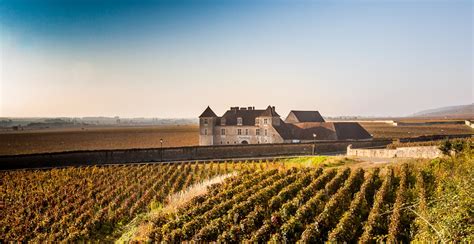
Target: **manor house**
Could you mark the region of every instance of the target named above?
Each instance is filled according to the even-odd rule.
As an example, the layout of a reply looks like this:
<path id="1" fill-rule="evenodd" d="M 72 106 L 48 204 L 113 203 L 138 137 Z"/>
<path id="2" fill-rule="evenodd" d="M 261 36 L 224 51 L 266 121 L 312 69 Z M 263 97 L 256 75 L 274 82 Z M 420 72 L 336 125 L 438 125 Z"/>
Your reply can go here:
<path id="1" fill-rule="evenodd" d="M 359 123 L 353 122 L 326 122 L 318 111 L 300 111 L 292 110 L 283 121 L 273 106 L 269 106 L 265 109 L 255 109 L 255 107 L 232 107 L 220 117 L 216 115 L 210 107 L 207 107 L 203 113 L 199 116 L 200 124 L 200 130 L 199 145 L 206 145 L 250 144 L 270 143 L 295 143 L 315 141 L 348 140 L 372 140 L 371 136 Z"/>

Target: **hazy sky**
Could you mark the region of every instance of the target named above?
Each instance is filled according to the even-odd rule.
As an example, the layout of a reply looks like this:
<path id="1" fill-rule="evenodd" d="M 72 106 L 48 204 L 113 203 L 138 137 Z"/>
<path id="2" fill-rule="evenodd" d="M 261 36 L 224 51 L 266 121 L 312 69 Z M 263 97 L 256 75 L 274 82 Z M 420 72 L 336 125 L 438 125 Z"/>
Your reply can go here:
<path id="1" fill-rule="evenodd" d="M 361 0 L 293 1 L 247 0 L 243 1 L 221 0 L 208 1 L 202 0 L 181 1 L 107 0 L 100 1 L 84 0 L 0 0 L 0 116 L 105 116 L 142 117 L 196 117 L 209 105 L 220 115 L 230 106 L 248 106 L 265 107 L 270 104 L 276 106 L 279 113 L 284 116 L 291 109 L 317 109 L 324 115 L 405 115 L 424 109 L 473 102 L 473 4 L 472 0 L 366 1 Z"/>

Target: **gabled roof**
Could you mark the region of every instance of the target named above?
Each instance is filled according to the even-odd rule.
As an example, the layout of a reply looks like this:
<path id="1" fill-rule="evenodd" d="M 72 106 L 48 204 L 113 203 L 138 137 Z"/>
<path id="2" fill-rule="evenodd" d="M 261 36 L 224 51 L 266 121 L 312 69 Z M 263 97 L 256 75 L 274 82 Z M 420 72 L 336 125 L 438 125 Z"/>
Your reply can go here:
<path id="1" fill-rule="evenodd" d="M 359 123 L 355 122 L 334 122 L 334 126 L 336 130 L 338 140 L 345 140 L 349 139 L 353 140 L 358 139 L 368 139 L 372 138 L 372 137 L 369 132 L 366 131 Z"/>
<path id="2" fill-rule="evenodd" d="M 205 109 L 205 110 L 199 117 L 199 118 L 206 117 L 218 117 L 209 106 Z"/>
<path id="3" fill-rule="evenodd" d="M 318 122 L 296 123 L 286 123 L 282 122 L 279 126 L 275 126 L 275 128 L 282 138 L 286 140 L 288 139 L 305 140 L 307 141 L 316 139 L 317 140 L 353 140 L 370 139 L 371 135 L 359 124 L 354 122 L 343 122 L 345 123 L 337 122 Z M 313 134 L 316 134 L 316 138 L 313 137 Z"/>
<path id="4" fill-rule="evenodd" d="M 287 117 L 285 121 L 285 122 L 292 123 L 315 122 L 325 122 L 325 121 L 318 111 L 302 111 L 292 110 Z"/>
<path id="5" fill-rule="evenodd" d="M 279 116 L 276 112 L 274 107 L 268 106 L 267 109 L 259 116 L 275 117 L 279 117 Z"/>
<path id="6" fill-rule="evenodd" d="M 277 131 L 282 137 L 284 139 L 307 140 L 314 140 L 313 134 L 316 134 L 316 140 L 336 140 L 337 138 L 336 132 L 334 127 L 332 123 L 324 123 L 318 122 L 320 123 L 300 123 L 298 124 L 284 123 L 279 126 L 279 128 L 275 127 Z"/>

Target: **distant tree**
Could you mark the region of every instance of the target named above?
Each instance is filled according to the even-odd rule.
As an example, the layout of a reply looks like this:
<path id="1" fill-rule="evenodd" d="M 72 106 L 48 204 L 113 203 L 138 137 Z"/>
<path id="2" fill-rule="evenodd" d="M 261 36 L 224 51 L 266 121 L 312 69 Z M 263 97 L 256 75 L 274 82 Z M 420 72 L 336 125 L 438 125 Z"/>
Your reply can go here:
<path id="1" fill-rule="evenodd" d="M 455 153 L 456 157 L 457 156 L 463 151 L 465 142 L 462 140 L 455 140 L 452 144 L 452 149 Z"/>
<path id="2" fill-rule="evenodd" d="M 452 145 L 452 143 L 447 139 L 444 141 L 443 141 L 439 147 L 439 149 L 444 155 L 449 156 L 451 155 Z"/>

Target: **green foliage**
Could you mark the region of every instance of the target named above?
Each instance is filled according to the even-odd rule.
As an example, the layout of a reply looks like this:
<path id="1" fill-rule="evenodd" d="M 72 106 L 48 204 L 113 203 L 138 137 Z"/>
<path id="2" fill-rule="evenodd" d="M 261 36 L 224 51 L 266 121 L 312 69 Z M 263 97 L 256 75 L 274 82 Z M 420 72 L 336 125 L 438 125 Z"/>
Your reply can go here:
<path id="1" fill-rule="evenodd" d="M 301 167 L 288 169 L 284 167 L 273 170 L 248 164 L 241 174 L 209 189 L 206 195 L 192 200 L 176 213 L 169 215 L 167 220 L 158 222 L 153 226 L 148 237 L 139 240 L 152 240 L 172 243 L 184 241 L 238 243 L 236 242 L 263 242 L 293 243 L 298 241 L 320 243 L 324 241 L 354 243 L 429 241 L 473 242 L 473 180 L 472 144 L 462 143 L 462 150 L 447 157 L 431 160 L 413 160 L 407 164 L 397 165 L 380 170 L 378 168 L 365 171 L 357 168 L 326 169 L 326 170 Z M 212 169 L 219 169 L 219 165 L 214 165 Z M 219 171 L 225 171 L 223 165 Z M 74 232 L 74 236 L 82 234 Z"/>
<path id="2" fill-rule="evenodd" d="M 352 243 L 357 241 L 356 239 L 361 233 L 363 220 L 364 221 L 369 213 L 370 209 L 368 200 L 373 197 L 373 191 L 376 190 L 377 185 L 378 171 L 376 170 L 369 175 L 362 185 L 360 191 L 356 195 L 354 199 L 351 203 L 349 210 L 345 212 L 337 225 L 330 233 L 328 238 L 329 242 L 347 242 Z"/>
<path id="3" fill-rule="evenodd" d="M 361 168 L 354 170 L 350 176 L 344 184 L 344 186 L 336 192 L 325 206 L 324 210 L 320 213 L 314 222 L 303 232 L 302 237 L 302 242 L 313 242 L 314 240 L 318 240 L 325 239 L 327 234 L 331 229 L 335 227 L 339 219 L 349 206 L 351 202 L 353 194 L 357 192 L 362 183 L 364 179 L 364 171 Z"/>
<path id="4" fill-rule="evenodd" d="M 373 243 L 381 235 L 387 233 L 388 226 L 387 219 L 383 214 L 385 212 L 389 209 L 390 204 L 395 185 L 394 172 L 392 168 L 388 168 L 385 178 L 380 188 L 377 192 L 375 196 L 375 200 L 372 208 L 369 214 L 368 219 L 364 227 L 364 231 L 362 235 L 359 240 L 360 243 Z"/>
<path id="5" fill-rule="evenodd" d="M 390 221 L 388 233 L 387 242 L 392 243 L 397 241 L 408 242 L 409 240 L 409 227 L 410 217 L 409 212 L 402 208 L 409 203 L 409 188 L 408 190 L 409 178 L 408 165 L 404 164 L 402 167 L 400 178 L 400 183 L 397 192 L 397 194 L 392 214 L 390 217 Z"/>
<path id="6" fill-rule="evenodd" d="M 446 140 L 441 143 L 439 147 L 439 149 L 443 154 L 447 156 L 451 156 L 453 153 L 456 157 L 464 153 L 471 154 L 472 154 L 473 147 L 472 143 L 472 139 L 462 140 L 464 139 L 457 139 L 455 140 Z"/>
<path id="7" fill-rule="evenodd" d="M 443 141 L 439 147 L 439 149 L 444 155 L 449 156 L 450 156 L 450 155 L 452 148 L 452 143 L 448 140 L 444 140 L 446 141 Z"/>
<path id="8" fill-rule="evenodd" d="M 472 141 L 464 142 L 462 151 L 457 152 L 454 158 L 450 159 L 449 158 L 434 160 L 426 167 L 426 174 L 434 176 L 434 185 L 436 186 L 425 213 L 421 213 L 423 218 L 431 224 L 430 228 L 419 228 L 415 234 L 414 239 L 421 240 L 453 241 L 456 242 L 470 242 L 474 241 L 474 187 L 474 161 L 472 157 Z"/>

